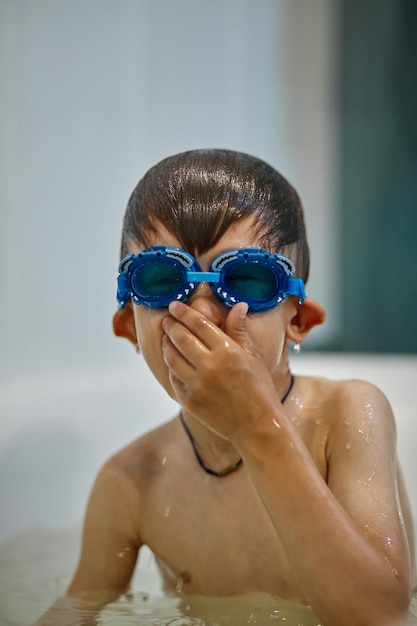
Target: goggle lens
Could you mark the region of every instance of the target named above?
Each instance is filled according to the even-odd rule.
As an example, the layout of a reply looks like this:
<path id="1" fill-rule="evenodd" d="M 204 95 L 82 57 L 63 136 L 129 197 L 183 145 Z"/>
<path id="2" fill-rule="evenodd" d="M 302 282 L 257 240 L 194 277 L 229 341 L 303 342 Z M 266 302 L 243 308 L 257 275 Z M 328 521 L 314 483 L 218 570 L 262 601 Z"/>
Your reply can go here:
<path id="1" fill-rule="evenodd" d="M 179 287 L 183 285 L 184 277 L 183 268 L 161 259 L 153 261 L 149 261 L 137 267 L 132 275 L 132 286 L 134 290 L 139 295 L 155 297 L 164 297 L 177 293 Z"/>
<path id="2" fill-rule="evenodd" d="M 259 263 L 248 263 L 236 266 L 225 272 L 224 282 L 227 288 L 240 299 L 247 300 L 269 300 L 277 289 L 277 281 L 275 273 L 268 267 Z"/>

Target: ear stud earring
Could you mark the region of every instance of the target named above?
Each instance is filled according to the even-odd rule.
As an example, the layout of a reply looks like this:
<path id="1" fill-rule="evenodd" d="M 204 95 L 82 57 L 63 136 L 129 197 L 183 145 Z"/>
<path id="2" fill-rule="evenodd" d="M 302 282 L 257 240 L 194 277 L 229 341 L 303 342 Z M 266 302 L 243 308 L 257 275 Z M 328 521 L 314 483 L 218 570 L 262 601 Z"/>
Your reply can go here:
<path id="1" fill-rule="evenodd" d="M 298 342 L 297 342 L 293 344 L 293 350 L 294 354 L 299 354 L 301 351 L 301 344 Z"/>

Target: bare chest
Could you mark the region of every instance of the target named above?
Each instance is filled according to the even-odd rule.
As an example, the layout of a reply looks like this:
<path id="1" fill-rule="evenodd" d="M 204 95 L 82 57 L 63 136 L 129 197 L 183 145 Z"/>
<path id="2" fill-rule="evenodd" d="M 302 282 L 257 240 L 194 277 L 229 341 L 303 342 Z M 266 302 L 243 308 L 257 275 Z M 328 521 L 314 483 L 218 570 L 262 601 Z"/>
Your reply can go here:
<path id="1" fill-rule="evenodd" d="M 169 457 L 142 501 L 140 517 L 140 537 L 158 557 L 167 589 L 181 588 L 185 593 L 219 596 L 248 593 L 260 591 L 296 601 L 303 600 L 282 545 L 262 502 L 243 466 L 233 473 L 223 478 L 210 477 L 199 467 L 186 440 L 185 454 L 178 458 Z M 326 479 L 325 438 L 319 432 L 317 425 L 301 428 L 296 422 L 295 426 L 311 454 L 321 475 Z M 272 467 L 278 481 L 287 479 Z"/>
<path id="2" fill-rule="evenodd" d="M 248 479 L 244 477 L 244 468 L 240 468 L 236 474 L 220 480 L 197 475 L 195 480 L 188 482 L 185 489 L 161 489 L 160 493 L 153 492 L 154 505 L 148 508 L 143 523 L 142 538 L 158 558 L 167 589 L 180 589 L 187 593 L 220 596 L 262 591 L 274 595 L 278 593 L 284 597 L 298 601 L 302 600 L 282 546 L 262 503 Z"/>

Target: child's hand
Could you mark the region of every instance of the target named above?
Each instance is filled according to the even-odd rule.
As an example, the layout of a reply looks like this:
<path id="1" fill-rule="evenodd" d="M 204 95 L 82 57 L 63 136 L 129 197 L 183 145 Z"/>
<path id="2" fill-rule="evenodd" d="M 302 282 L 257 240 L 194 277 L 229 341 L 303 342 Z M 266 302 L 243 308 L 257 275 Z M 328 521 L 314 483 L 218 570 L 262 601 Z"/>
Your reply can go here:
<path id="1" fill-rule="evenodd" d="M 241 435 L 249 434 L 251 429 L 272 406 L 275 411 L 280 405 L 280 401 L 268 368 L 247 330 L 246 315 L 248 308 L 247 303 L 239 303 L 232 308 L 226 320 L 224 332 L 195 309 L 179 302 L 173 302 L 169 307 L 170 315 L 163 320 L 163 354 L 170 373 L 170 381 L 182 406 L 212 430 L 227 439 L 236 441 Z"/>

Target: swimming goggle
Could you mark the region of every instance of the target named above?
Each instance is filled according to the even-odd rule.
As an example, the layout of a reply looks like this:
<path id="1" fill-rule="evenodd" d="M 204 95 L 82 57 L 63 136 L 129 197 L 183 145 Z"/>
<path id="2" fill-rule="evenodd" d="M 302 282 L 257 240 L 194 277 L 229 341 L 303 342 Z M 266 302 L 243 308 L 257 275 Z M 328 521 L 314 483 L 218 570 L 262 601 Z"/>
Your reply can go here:
<path id="1" fill-rule="evenodd" d="M 288 295 L 296 296 L 301 304 L 306 297 L 303 279 L 293 277 L 295 268 L 291 260 L 280 254 L 271 254 L 259 248 L 247 248 L 230 250 L 221 254 L 214 259 L 208 272 L 203 272 L 194 257 L 185 251 L 177 248 L 164 246 L 149 247 L 137 255 L 131 254 L 123 258 L 119 266 L 117 298 L 121 309 L 131 298 L 135 304 L 143 304 L 152 308 L 165 308 L 173 301 L 187 301 L 199 283 L 204 282 L 209 283 L 214 293 L 225 306 L 231 307 L 242 300 L 248 304 L 251 311 L 266 311 L 282 303 Z"/>

